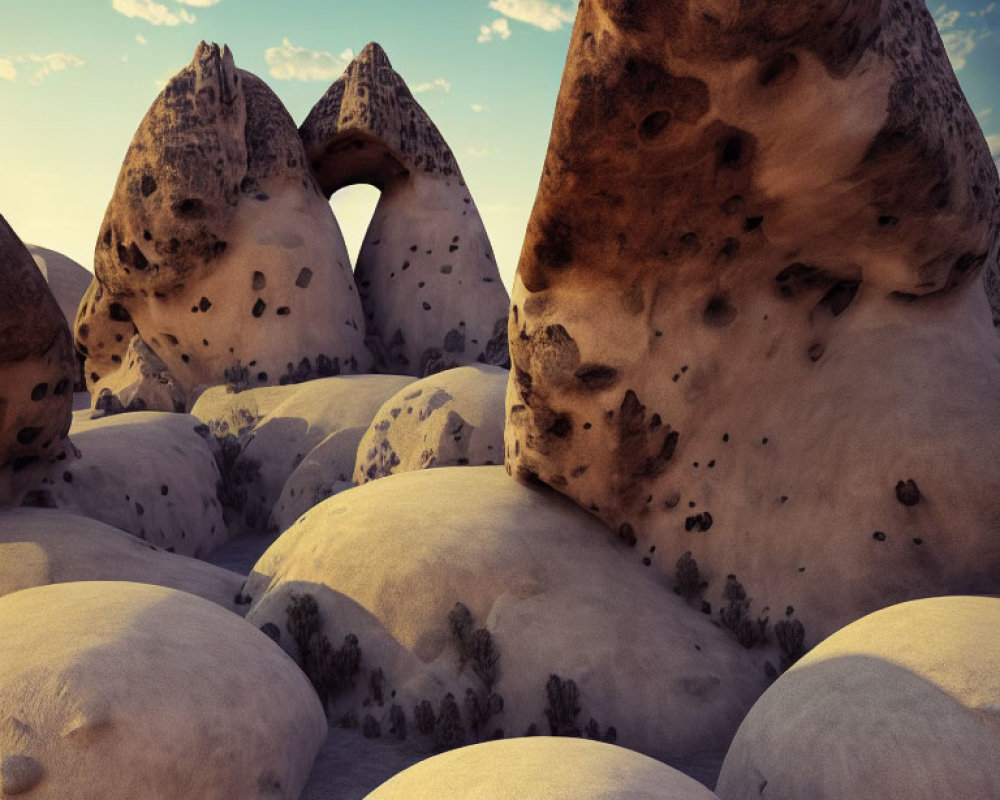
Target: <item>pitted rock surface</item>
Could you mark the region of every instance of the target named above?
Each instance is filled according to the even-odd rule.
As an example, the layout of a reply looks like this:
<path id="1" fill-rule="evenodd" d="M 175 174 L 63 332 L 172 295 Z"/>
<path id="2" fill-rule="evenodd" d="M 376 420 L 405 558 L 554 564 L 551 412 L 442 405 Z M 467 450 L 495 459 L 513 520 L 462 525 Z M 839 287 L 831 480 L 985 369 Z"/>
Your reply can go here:
<path id="1" fill-rule="evenodd" d="M 360 484 L 399 472 L 437 467 L 498 465 L 502 463 L 504 406 L 507 371 L 499 368 L 477 365 L 453 369 L 427 377 L 404 388 L 386 402 L 375 416 L 358 446 L 354 480 Z"/>
<path id="2" fill-rule="evenodd" d="M 260 78 L 236 68 L 229 49 L 201 43 L 190 65 L 174 76 L 154 102 L 135 134 L 102 226 L 95 254 L 96 282 L 87 313 L 101 320 L 77 319 L 77 342 L 88 348 L 87 376 L 91 386 L 107 376 L 108 366 L 101 358 L 122 358 L 131 335 L 116 330 L 102 357 L 87 336 L 108 339 L 99 303 L 117 304 L 192 399 L 199 387 L 224 383 L 259 386 L 367 370 L 371 360 L 363 342 L 362 313 L 340 229 L 309 171 L 295 126 L 281 102 Z"/>
<path id="3" fill-rule="evenodd" d="M 451 150 L 424 109 L 418 104 L 377 43 L 368 45 L 314 107 L 300 129 L 310 163 L 321 188 L 328 197 L 343 186 L 367 182 L 383 192 L 358 256 L 355 275 L 364 311 L 368 341 L 380 371 L 419 377 L 466 364 L 509 365 L 504 319 L 510 305 L 486 231 Z"/>
<path id="4" fill-rule="evenodd" d="M 513 367 L 508 390 L 506 464 L 521 480 L 541 480 L 574 498 L 627 540 L 658 548 L 651 561 L 672 576 L 678 557 L 690 550 L 708 583 L 705 598 L 719 604 L 727 575 L 736 574 L 759 609 L 793 607 L 811 642 L 872 610 L 916 595 L 999 589 L 1000 553 L 997 547 L 1000 350 L 979 278 L 983 265 L 996 266 L 999 181 L 984 139 L 960 90 L 925 6 L 902 0 L 723 5 L 692 0 L 583 0 L 574 30 L 545 167 L 515 282 L 509 326 Z M 895 486 L 913 481 L 923 499 L 911 505 L 898 500 Z"/>
<path id="5" fill-rule="evenodd" d="M 47 463 L 75 452 L 67 437 L 71 422 L 74 377 L 76 366 L 68 325 L 53 295 L 27 249 L 4 219 L 0 216 L 0 506 L 19 505 L 26 487 L 34 478 L 34 473 Z"/>
<path id="6" fill-rule="evenodd" d="M 119 368 L 93 386 L 95 395 L 94 406 L 96 415 L 107 415 L 129 411 L 167 411 L 183 413 L 186 409 L 185 394 L 164 363 L 137 333 L 132 338 Z"/>

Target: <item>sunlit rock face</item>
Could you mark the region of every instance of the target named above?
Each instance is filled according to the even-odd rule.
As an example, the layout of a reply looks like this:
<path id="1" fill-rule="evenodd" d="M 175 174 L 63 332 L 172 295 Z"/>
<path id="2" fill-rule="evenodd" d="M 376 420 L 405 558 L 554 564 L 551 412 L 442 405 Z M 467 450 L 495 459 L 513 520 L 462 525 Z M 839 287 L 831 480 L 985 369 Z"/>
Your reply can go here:
<path id="1" fill-rule="evenodd" d="M 377 44 L 368 45 L 314 107 L 299 130 L 313 170 L 327 198 L 344 186 L 367 182 L 383 192 L 358 256 L 354 274 L 363 303 L 368 340 L 380 371 L 421 376 L 472 363 L 509 366 L 505 322 L 509 303 L 486 231 L 451 149 Z"/>
<path id="2" fill-rule="evenodd" d="M 509 326 L 512 360 L 505 447 L 508 472 L 523 480 L 541 480 L 574 498 L 624 538 L 656 551 L 652 561 L 671 575 L 680 554 L 691 551 L 708 583 L 704 597 L 717 606 L 728 574 L 742 581 L 756 609 L 794 610 L 811 642 L 876 608 L 919 595 L 997 590 L 1000 572 L 1000 406 L 1000 348 L 979 276 L 997 261 L 998 175 L 924 4 L 897 1 L 772 3 L 583 0 L 573 34 L 544 170 L 515 282 Z"/>
<path id="3" fill-rule="evenodd" d="M 362 312 L 341 233 L 330 208 L 310 174 L 294 123 L 275 94 L 256 76 L 236 68 L 229 49 L 201 43 L 190 65 L 174 76 L 154 102 L 134 136 L 103 222 L 95 253 L 96 287 L 77 321 L 76 338 L 94 362 L 85 370 L 92 386 L 107 376 L 103 358 L 123 357 L 131 332 L 115 331 L 110 343 L 108 325 L 131 322 L 189 395 L 200 386 L 228 382 L 257 386 L 369 369 L 371 359 L 363 343 Z M 106 344 L 103 353 L 89 352 L 95 338 Z"/>
<path id="4" fill-rule="evenodd" d="M 837 798 L 906 798 L 910 800 L 934 800 L 940 797 L 1000 797 L 1000 763 L 994 755 L 1000 751 L 1000 674 L 995 667 L 1000 657 L 1000 640 L 994 635 L 1000 623 L 1000 599 L 960 596 L 909 601 L 871 614 L 824 640 L 765 692 L 745 718 L 726 756 L 715 792 L 724 800 L 756 800 L 762 796 L 779 800 L 833 800 Z"/>
<path id="5" fill-rule="evenodd" d="M 68 325 L 49 287 L 27 249 L 4 219 L 0 216 L 0 506 L 19 505 L 27 486 L 45 464 L 74 451 L 67 438 L 71 420 L 73 383 L 76 366 Z"/>

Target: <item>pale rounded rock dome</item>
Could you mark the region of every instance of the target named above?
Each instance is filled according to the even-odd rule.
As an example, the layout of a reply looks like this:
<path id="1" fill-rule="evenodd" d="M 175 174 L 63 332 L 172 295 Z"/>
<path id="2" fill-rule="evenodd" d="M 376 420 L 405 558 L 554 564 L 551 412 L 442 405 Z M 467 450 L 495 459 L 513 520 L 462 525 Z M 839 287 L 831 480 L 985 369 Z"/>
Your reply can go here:
<path id="1" fill-rule="evenodd" d="M 294 800 L 299 797 L 326 731 L 326 722 L 315 692 L 295 664 L 258 629 L 214 603 L 173 589 L 136 583 L 96 581 L 58 584 L 23 590 L 0 598 L 0 798 L 24 794 L 34 800 L 177 800 Z"/>
<path id="2" fill-rule="evenodd" d="M 844 628 L 821 643 L 779 679 L 757 702 L 740 728 L 727 755 L 715 790 L 722 800 L 842 800 L 932 800 L 1000 797 L 1000 602 L 1000 598 L 955 596 L 911 601 L 876 612 Z"/>
<path id="3" fill-rule="evenodd" d="M 579 738 L 529 737 L 488 742 L 447 752 L 417 764 L 392 778 L 367 796 L 366 800 L 513 800 L 694 800 L 717 800 L 717 796 L 701 784 L 659 761 L 621 747 Z"/>

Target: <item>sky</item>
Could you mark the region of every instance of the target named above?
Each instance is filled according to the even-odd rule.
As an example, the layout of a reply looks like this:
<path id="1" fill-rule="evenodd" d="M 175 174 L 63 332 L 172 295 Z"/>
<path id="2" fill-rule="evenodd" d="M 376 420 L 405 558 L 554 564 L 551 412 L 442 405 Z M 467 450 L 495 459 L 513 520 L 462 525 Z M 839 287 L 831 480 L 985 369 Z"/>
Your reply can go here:
<path id="1" fill-rule="evenodd" d="M 229 44 L 238 66 L 267 80 L 298 124 L 366 42 L 378 41 L 451 146 L 483 217 L 505 284 L 510 287 L 539 179 L 575 10 L 573 0 L 321 0 L 0 0 L 0 212 L 24 241 L 60 251 L 91 269 L 95 239 L 128 145 L 145 112 L 169 78 L 187 64 L 200 40 Z M 930 3 L 955 71 L 995 155 L 1000 159 L 1000 6 L 986 0 Z M 353 258 L 379 196 L 372 187 L 350 187 L 335 194 L 332 204 Z"/>

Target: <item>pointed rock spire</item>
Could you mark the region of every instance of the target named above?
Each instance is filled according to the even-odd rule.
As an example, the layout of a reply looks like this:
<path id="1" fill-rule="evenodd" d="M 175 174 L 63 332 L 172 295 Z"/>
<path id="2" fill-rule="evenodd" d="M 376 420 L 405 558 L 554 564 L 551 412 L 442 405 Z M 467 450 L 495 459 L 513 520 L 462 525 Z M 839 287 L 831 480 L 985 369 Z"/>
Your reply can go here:
<path id="1" fill-rule="evenodd" d="M 102 227 L 95 253 L 96 283 L 90 299 L 134 323 L 134 331 L 111 331 L 107 319 L 87 319 L 98 310 L 92 301 L 78 319 L 77 342 L 87 347 L 87 335 L 109 342 L 104 354 L 93 353 L 85 371 L 92 387 L 108 375 L 100 358 L 122 358 L 133 333 L 137 331 L 190 398 L 202 386 L 223 383 L 236 371 L 245 372 L 250 386 L 276 384 L 286 379 L 366 370 L 372 360 L 363 342 L 362 314 L 341 231 L 309 171 L 295 124 L 277 96 L 256 76 L 236 68 L 229 48 L 201 43 L 191 63 L 170 80 L 141 123 L 126 156 Z"/>
<path id="2" fill-rule="evenodd" d="M 364 310 L 369 344 L 382 371 L 421 376 L 474 362 L 508 366 L 505 323 L 509 302 L 486 231 L 453 154 L 429 116 L 415 99 L 378 44 L 370 43 L 311 111 L 300 130 L 312 168 L 326 196 L 349 184 L 369 183 L 383 192 L 358 257 L 355 274 Z"/>
<path id="3" fill-rule="evenodd" d="M 573 33 L 544 170 L 515 281 L 509 331 L 513 365 L 507 408 L 506 458 L 509 471 L 526 480 L 541 480 L 578 500 L 669 575 L 688 550 L 708 582 L 705 597 L 718 606 L 731 574 L 744 588 L 753 613 L 793 608 L 810 642 L 878 607 L 924 593 L 1000 590 L 996 519 L 1000 518 L 1000 410 L 1000 348 L 977 275 L 997 261 L 1000 184 L 982 133 L 958 86 L 933 20 L 923 4 L 891 0 L 869 2 L 721 3 L 704 0 L 583 0 Z M 900 483 L 919 487 L 919 504 L 902 503 L 895 490 Z"/>

